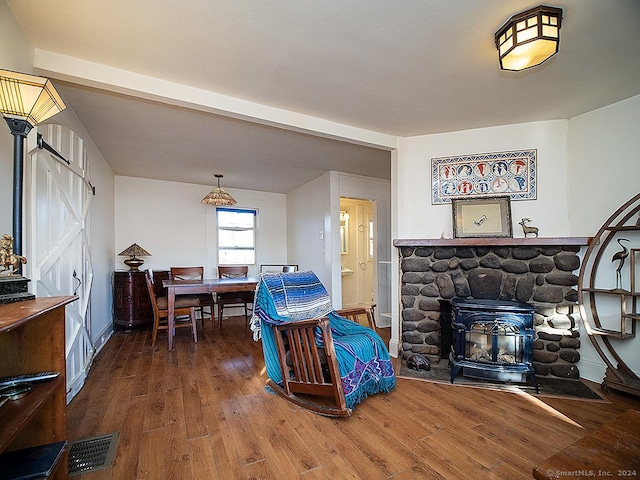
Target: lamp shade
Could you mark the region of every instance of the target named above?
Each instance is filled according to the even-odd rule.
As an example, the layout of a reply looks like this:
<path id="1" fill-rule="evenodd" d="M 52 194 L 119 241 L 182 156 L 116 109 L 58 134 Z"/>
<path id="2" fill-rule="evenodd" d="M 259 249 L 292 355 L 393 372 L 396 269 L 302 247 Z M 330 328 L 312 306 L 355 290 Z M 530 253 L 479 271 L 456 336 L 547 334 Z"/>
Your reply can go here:
<path id="1" fill-rule="evenodd" d="M 500 65 L 503 70 L 519 71 L 528 68 L 539 65 L 558 52 L 559 40 L 559 33 L 563 12 L 561 8 L 545 6 L 539 6 L 513 16 L 495 33 L 495 40 L 499 55 Z"/>
<path id="2" fill-rule="evenodd" d="M 235 199 L 220 186 L 220 179 L 224 176 L 219 174 L 214 175 L 218 180 L 218 185 L 208 194 L 202 199 L 201 203 L 206 204 L 217 206 L 229 206 L 234 205 L 237 203 Z"/>
<path id="3" fill-rule="evenodd" d="M 137 258 L 137 256 L 151 256 L 151 254 L 141 247 L 135 243 L 130 246 L 117 255 L 122 256 L 127 256 L 131 257 L 123 262 L 130 267 L 130 270 L 134 271 L 138 271 L 138 268 L 145 262 L 141 259 Z"/>
<path id="4" fill-rule="evenodd" d="M 137 244 L 135 243 L 130 246 L 117 255 L 122 256 L 151 256 L 151 254 Z"/>
<path id="5" fill-rule="evenodd" d="M 27 121 L 32 127 L 43 121 L 64 110 L 66 106 L 50 80 L 43 77 L 31 75 L 5 70 L 0 70 L 0 110 L 5 118 Z"/>

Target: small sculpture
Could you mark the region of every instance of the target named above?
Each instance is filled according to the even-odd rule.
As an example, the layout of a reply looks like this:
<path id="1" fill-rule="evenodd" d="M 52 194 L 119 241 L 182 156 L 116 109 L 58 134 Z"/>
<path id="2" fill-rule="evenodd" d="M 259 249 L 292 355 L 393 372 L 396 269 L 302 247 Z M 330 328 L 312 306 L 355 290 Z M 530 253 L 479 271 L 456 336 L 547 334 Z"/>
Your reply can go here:
<path id="1" fill-rule="evenodd" d="M 21 263 L 26 264 L 28 260 L 24 257 L 13 253 L 13 237 L 3 233 L 0 243 L 0 273 L 7 275 L 19 275 L 19 268 Z"/>
<path id="2" fill-rule="evenodd" d="M 527 237 L 527 235 L 531 233 L 535 235 L 535 237 L 538 237 L 538 233 L 539 229 L 537 227 L 531 226 L 527 226 L 526 223 L 531 222 L 531 218 L 522 218 L 520 222 L 519 223 L 522 227 L 523 228 L 524 236 Z"/>
<path id="3" fill-rule="evenodd" d="M 406 359 L 407 365 L 409 368 L 417 371 L 421 370 L 430 371 L 430 363 L 427 358 L 420 354 L 415 353 L 410 355 Z"/>
<path id="4" fill-rule="evenodd" d="M 616 289 L 622 289 L 622 282 L 621 271 L 624 265 L 626 259 L 629 255 L 629 249 L 620 243 L 623 241 L 629 242 L 630 240 L 625 238 L 621 238 L 616 240 L 618 244 L 622 247 L 622 250 L 615 253 L 612 258 L 611 262 L 619 261 L 619 264 L 616 270 Z"/>

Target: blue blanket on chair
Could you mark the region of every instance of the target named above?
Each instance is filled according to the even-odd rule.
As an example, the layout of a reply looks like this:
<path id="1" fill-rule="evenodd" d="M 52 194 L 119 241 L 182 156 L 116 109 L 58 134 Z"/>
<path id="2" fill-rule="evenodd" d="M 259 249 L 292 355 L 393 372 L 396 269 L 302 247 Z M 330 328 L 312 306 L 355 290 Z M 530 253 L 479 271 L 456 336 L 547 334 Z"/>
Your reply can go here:
<path id="1" fill-rule="evenodd" d="M 333 309 L 327 291 L 314 273 L 310 271 L 263 274 L 257 287 L 251 327 L 254 332 L 254 340 L 262 339 L 263 349 L 267 373 L 270 379 L 279 384 L 283 383 L 273 325 L 326 316 L 328 317 L 333 337 L 347 407 L 352 408 L 370 395 L 382 392 L 388 392 L 395 387 L 396 381 L 392 364 L 387 349 L 379 335 L 371 329 L 339 316 Z"/>

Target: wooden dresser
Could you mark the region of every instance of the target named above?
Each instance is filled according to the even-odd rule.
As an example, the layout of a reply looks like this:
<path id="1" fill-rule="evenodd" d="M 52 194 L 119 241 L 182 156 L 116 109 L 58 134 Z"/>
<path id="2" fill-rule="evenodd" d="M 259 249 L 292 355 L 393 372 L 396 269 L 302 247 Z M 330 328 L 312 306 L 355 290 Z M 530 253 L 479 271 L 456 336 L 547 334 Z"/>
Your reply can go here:
<path id="1" fill-rule="evenodd" d="M 65 305 L 77 299 L 74 295 L 62 297 L 44 297 L 0 306 L 0 376 L 12 376 L 31 373 L 48 372 L 59 372 L 60 376 L 46 382 L 34 384 L 32 390 L 23 397 L 15 400 L 9 400 L 0 407 L 0 452 L 6 452 L 60 442 L 67 441 L 66 404 L 65 315 Z M 67 479 L 67 456 L 66 451 L 58 462 L 50 478 L 59 479 Z M 0 471 L 0 477 L 4 477 Z"/>
<path id="2" fill-rule="evenodd" d="M 126 329 L 143 328 L 150 327 L 153 323 L 153 311 L 145 280 L 145 271 L 140 271 L 124 270 L 122 271 L 115 271 L 113 275 L 113 300 L 114 304 L 113 321 L 115 326 Z"/>

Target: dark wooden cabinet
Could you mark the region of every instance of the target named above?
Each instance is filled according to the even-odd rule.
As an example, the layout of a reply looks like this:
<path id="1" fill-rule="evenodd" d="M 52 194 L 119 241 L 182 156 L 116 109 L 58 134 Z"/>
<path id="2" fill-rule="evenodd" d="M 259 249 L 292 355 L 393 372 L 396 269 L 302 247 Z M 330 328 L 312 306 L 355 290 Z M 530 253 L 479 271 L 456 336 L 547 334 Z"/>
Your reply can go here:
<path id="1" fill-rule="evenodd" d="M 125 329 L 142 328 L 150 327 L 153 323 L 153 311 L 145 280 L 145 273 L 142 271 L 115 271 L 113 278 L 113 286 L 114 308 L 113 317 L 114 325 Z"/>
<path id="2" fill-rule="evenodd" d="M 60 372 L 59 376 L 55 379 L 40 383 L 34 383 L 30 392 L 22 398 L 7 401 L 0 409 L 0 453 L 46 445 L 67 440 L 66 407 L 65 315 L 65 305 L 77 299 L 74 295 L 64 297 L 44 297 L 0 306 L 0 376 L 12 376 L 31 373 L 48 372 Z M 52 474 L 49 478 L 58 480 L 67 479 L 67 453 L 66 450 L 58 461 Z M 0 472 L 0 477 L 5 478 L 5 472 Z"/>

